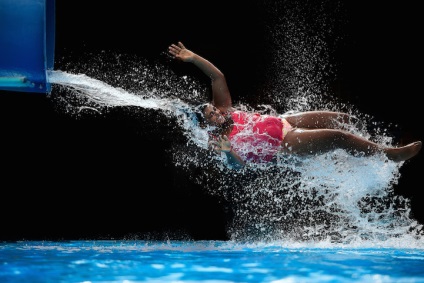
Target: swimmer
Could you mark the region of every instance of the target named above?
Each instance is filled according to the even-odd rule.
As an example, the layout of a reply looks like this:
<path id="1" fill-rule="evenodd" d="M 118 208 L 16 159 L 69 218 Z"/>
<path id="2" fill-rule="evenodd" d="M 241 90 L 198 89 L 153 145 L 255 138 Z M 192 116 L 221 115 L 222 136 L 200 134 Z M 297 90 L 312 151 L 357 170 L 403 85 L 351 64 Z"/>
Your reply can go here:
<path id="1" fill-rule="evenodd" d="M 274 116 L 237 110 L 232 106 L 232 100 L 225 76 L 219 69 L 206 59 L 186 48 L 182 43 L 169 45 L 169 54 L 179 61 L 192 63 L 211 79 L 212 95 L 212 101 L 201 105 L 199 118 L 201 125 L 209 125 L 216 129 L 210 135 L 209 147 L 217 153 L 225 152 L 228 163 L 237 167 L 243 167 L 248 162 L 270 162 L 277 152 L 302 156 L 320 154 L 337 149 L 342 149 L 353 155 L 360 155 L 368 156 L 379 153 L 383 153 L 392 161 L 401 162 L 416 156 L 422 147 L 422 141 L 417 141 L 401 147 L 389 147 L 378 144 L 341 128 L 340 125 L 349 123 L 358 118 L 346 113 L 327 111 L 309 111 L 287 115 Z"/>

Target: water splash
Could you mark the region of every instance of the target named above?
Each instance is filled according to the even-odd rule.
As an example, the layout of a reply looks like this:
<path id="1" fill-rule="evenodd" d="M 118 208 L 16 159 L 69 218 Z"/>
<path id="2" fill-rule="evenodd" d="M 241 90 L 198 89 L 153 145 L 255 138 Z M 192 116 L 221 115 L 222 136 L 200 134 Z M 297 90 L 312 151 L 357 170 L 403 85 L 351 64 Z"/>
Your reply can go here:
<path id="1" fill-rule="evenodd" d="M 217 195 L 230 204 L 234 215 L 228 231 L 234 241 L 274 241 L 279 240 L 299 242 L 307 241 L 351 244 L 366 243 L 386 243 L 408 237 L 412 238 L 421 243 L 421 226 L 414 219 L 410 218 L 410 205 L 409 200 L 394 194 L 393 187 L 400 177 L 399 170 L 402 164 L 389 161 L 385 156 L 354 157 L 341 150 L 308 158 L 299 159 L 295 157 L 278 156 L 278 162 L 270 164 L 251 164 L 243 169 L 236 171 L 229 169 L 224 157 L 211 154 L 207 148 L 208 131 L 197 126 L 193 105 L 180 99 L 156 97 L 154 93 L 135 94 L 81 74 L 77 75 L 55 70 L 50 77 L 51 83 L 66 88 L 74 95 L 84 98 L 78 109 L 81 110 L 85 103 L 101 112 L 103 108 L 123 106 L 135 106 L 141 111 L 148 109 L 163 112 L 170 119 L 177 119 L 179 127 L 189 142 L 182 148 L 180 144 L 173 149 L 175 170 L 194 171 L 198 174 L 190 174 L 193 181 L 201 185 L 211 194 Z"/>
<path id="2" fill-rule="evenodd" d="M 68 87 L 78 94 L 82 96 L 89 101 L 99 106 L 109 107 L 126 106 L 136 106 L 144 108 L 158 109 L 165 110 L 167 106 L 165 102 L 159 99 L 133 95 L 121 88 L 116 88 L 111 86 L 104 82 L 91 78 L 84 74 L 73 74 L 57 71 L 49 71 L 49 82 L 55 84 Z"/>
<path id="3" fill-rule="evenodd" d="M 208 193 L 218 196 L 229 207 L 233 215 L 228 230 L 231 239 L 237 242 L 244 241 L 260 243 L 280 241 L 295 246 L 305 243 L 319 245 L 379 246 L 415 248 L 424 246 L 422 225 L 411 217 L 410 200 L 393 193 L 400 176 L 399 170 L 403 163 L 395 163 L 380 155 L 369 157 L 354 157 L 341 150 L 302 159 L 291 156 L 277 155 L 277 163 L 251 164 L 240 170 L 233 170 L 225 163 L 225 157 L 212 154 L 207 148 L 208 130 L 198 127 L 194 112 L 197 103 L 206 101 L 206 87 L 199 81 L 186 75 L 179 76 L 163 65 L 147 63 L 139 58 L 103 53 L 90 57 L 90 63 L 80 59 L 77 64 L 65 65 L 66 71 L 52 71 L 49 77 L 53 87 L 52 97 L 60 110 L 76 116 L 82 111 L 91 110 L 101 114 L 114 107 L 131 107 L 131 111 L 158 111 L 170 120 L 175 121 L 180 133 L 186 137 L 185 144 L 175 144 L 171 152 L 176 170 L 187 172 L 191 181 L 202 186 Z M 322 110 L 342 111 L 352 114 L 364 121 L 362 125 L 356 124 L 346 125 L 349 131 L 385 145 L 392 145 L 393 140 L 383 123 L 365 124 L 374 118 L 358 111 L 352 106 L 335 99 L 330 90 L 331 78 L 336 72 L 332 60 L 330 41 L 339 40 L 335 30 L 339 23 L 336 15 L 340 10 L 339 6 L 328 9 L 329 2 L 322 1 L 319 9 L 314 10 L 309 3 L 283 2 L 268 7 L 273 20 L 270 24 L 269 37 L 273 62 L 269 69 L 268 82 L 264 89 L 268 93 L 264 100 L 271 102 L 255 107 L 258 112 L 280 115 L 289 111 Z M 238 108 L 250 111 L 252 106 L 239 104 Z"/>

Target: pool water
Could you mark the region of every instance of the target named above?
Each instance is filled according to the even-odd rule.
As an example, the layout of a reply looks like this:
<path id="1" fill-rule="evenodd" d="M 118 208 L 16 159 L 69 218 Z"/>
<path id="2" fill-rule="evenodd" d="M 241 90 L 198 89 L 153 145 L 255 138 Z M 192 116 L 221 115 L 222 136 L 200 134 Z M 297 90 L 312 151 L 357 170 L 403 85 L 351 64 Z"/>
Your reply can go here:
<path id="1" fill-rule="evenodd" d="M 365 247 L 352 248 L 346 247 L 310 247 L 306 245 L 286 244 L 280 242 L 268 243 L 238 243 L 231 241 L 68 241 L 61 242 L 27 241 L 0 243 L 0 282 L 122 282 L 275 282 L 424 282 L 424 249 Z"/>

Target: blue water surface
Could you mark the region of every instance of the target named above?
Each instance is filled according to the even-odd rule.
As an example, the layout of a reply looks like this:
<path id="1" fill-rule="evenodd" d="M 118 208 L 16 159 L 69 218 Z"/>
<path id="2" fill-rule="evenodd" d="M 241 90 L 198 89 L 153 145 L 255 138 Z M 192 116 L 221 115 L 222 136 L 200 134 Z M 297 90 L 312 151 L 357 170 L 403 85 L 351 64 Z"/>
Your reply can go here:
<path id="1" fill-rule="evenodd" d="M 366 248 L 288 246 L 281 243 L 265 243 L 247 244 L 222 241 L 68 241 L 61 242 L 28 241 L 0 243 L 0 282 L 156 282 L 335 282 L 424 282 L 424 249 Z"/>

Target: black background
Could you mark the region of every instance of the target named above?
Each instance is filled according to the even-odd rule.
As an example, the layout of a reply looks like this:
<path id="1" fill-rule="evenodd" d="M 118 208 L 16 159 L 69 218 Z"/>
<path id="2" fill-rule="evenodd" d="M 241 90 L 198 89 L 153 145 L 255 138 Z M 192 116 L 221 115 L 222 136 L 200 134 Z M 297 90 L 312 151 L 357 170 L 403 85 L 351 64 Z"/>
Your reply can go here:
<path id="1" fill-rule="evenodd" d="M 170 137 L 169 126 L 152 129 L 148 125 L 111 114 L 107 119 L 97 118 L 78 120 L 56 111 L 51 101 L 43 94 L 0 91 L 2 169 L 2 195 L 1 199 L 2 227 L 1 240 L 43 239 L 85 239 L 136 237 L 188 237 L 194 239 L 227 239 L 226 226 L 230 215 L 220 200 L 207 194 L 174 169 L 167 151 Z M 271 1 L 247 1 L 237 5 L 221 0 L 191 4 L 178 2 L 166 3 L 157 1 L 144 4 L 134 2 L 89 4 L 83 0 L 56 2 L 56 34 L 55 59 L 104 50 L 135 55 L 154 60 L 160 58 L 170 44 L 181 40 L 186 46 L 211 60 L 226 74 L 230 88 L 236 100 L 250 94 L 265 78 L 260 75 L 268 60 L 264 31 L 268 20 L 263 10 Z M 401 134 L 395 138 L 404 143 L 424 139 L 421 99 L 422 55 L 421 31 L 422 21 L 418 14 L 418 4 L 375 4 L 371 6 L 355 1 L 341 1 L 346 19 L 344 44 L 337 50 L 337 59 L 340 66 L 337 83 L 339 97 L 356 105 L 360 111 L 371 114 L 379 120 L 399 125 Z M 412 213 L 419 222 L 424 223 L 424 211 L 421 207 L 421 187 L 420 176 L 423 166 L 423 158 L 421 154 L 404 163 L 401 169 L 401 177 L 395 187 L 397 193 L 411 199 Z"/>

